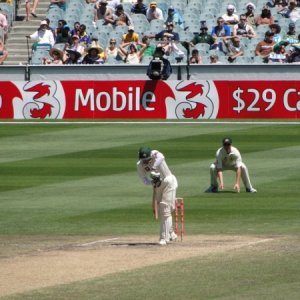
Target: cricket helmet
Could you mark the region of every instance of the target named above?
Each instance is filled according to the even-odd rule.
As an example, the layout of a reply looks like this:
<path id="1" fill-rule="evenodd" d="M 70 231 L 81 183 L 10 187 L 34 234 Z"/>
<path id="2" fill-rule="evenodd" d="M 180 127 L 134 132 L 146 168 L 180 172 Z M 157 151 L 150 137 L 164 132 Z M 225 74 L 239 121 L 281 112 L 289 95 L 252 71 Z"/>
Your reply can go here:
<path id="1" fill-rule="evenodd" d="M 222 140 L 222 144 L 225 145 L 231 145 L 232 143 L 232 139 L 230 137 L 226 137 Z"/>
<path id="2" fill-rule="evenodd" d="M 151 157 L 151 152 L 152 150 L 148 147 L 141 147 L 139 150 L 138 155 L 139 153 L 139 159 L 144 160 L 150 159 Z"/>

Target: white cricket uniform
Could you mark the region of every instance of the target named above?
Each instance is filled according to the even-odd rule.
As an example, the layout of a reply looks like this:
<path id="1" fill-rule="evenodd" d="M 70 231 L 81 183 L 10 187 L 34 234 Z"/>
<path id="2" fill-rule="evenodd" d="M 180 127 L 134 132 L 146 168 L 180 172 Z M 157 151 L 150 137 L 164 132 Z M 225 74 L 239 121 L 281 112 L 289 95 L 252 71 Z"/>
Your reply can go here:
<path id="1" fill-rule="evenodd" d="M 163 154 L 156 150 L 151 150 L 151 159 L 148 164 L 144 164 L 142 160 L 139 160 L 137 164 L 137 168 L 139 176 L 143 182 L 147 185 L 152 185 L 152 181 L 150 177 L 151 170 L 159 173 L 162 181 L 160 186 L 154 189 L 154 196 L 158 203 L 160 222 L 160 238 L 169 241 L 170 239 L 170 235 L 173 231 L 172 218 L 172 212 L 175 208 L 176 192 L 178 185 L 176 177 L 172 174 L 166 162 Z"/>
<path id="2" fill-rule="evenodd" d="M 252 189 L 252 185 L 251 184 L 247 167 L 242 161 L 242 158 L 240 153 L 238 149 L 232 146 L 231 145 L 231 149 L 230 153 L 227 153 L 224 147 L 218 149 L 216 153 L 216 162 L 210 165 L 211 185 L 217 187 L 218 187 L 217 174 L 218 170 L 223 170 L 221 171 L 230 170 L 235 171 L 238 169 L 236 168 L 241 168 L 241 176 L 244 186 L 248 189 Z"/>

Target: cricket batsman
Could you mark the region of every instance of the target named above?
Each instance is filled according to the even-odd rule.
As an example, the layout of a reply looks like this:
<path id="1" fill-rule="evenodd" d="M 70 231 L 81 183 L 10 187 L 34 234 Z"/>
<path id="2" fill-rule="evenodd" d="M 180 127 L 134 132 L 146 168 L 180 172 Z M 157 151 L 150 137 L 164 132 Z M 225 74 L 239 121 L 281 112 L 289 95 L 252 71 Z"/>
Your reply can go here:
<path id="1" fill-rule="evenodd" d="M 175 209 L 176 191 L 178 186 L 176 177 L 171 172 L 162 153 L 156 150 L 152 150 L 147 147 L 140 147 L 138 154 L 137 170 L 139 176 L 145 185 L 152 185 L 153 189 L 152 207 L 156 218 L 159 216 L 160 222 L 160 237 L 159 244 L 163 246 L 171 241 L 176 240 L 177 236 L 173 230 L 172 213 Z"/>
<path id="2" fill-rule="evenodd" d="M 222 141 L 223 147 L 219 148 L 216 153 L 216 162 L 210 165 L 210 179 L 211 183 L 210 187 L 205 192 L 218 192 L 218 189 L 224 190 L 223 171 L 227 170 L 231 170 L 236 172 L 236 176 L 235 180 L 234 189 L 238 192 L 240 192 L 240 178 L 241 178 L 246 189 L 246 192 L 255 193 L 258 191 L 252 187 L 250 180 L 247 166 L 242 162 L 242 158 L 240 153 L 238 149 L 232 146 L 232 139 L 226 136 Z M 219 184 L 217 183 L 219 179 Z"/>

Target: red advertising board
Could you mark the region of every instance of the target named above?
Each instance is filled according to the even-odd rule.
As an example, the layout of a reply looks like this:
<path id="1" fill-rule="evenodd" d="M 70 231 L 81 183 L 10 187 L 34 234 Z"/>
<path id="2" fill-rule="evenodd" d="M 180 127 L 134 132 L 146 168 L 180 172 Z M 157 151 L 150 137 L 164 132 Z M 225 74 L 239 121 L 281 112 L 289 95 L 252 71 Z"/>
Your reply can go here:
<path id="1" fill-rule="evenodd" d="M 124 119 L 215 119 L 232 118 L 236 119 L 275 118 L 294 119 L 300 117 L 300 82 L 296 81 L 207 81 L 203 80 L 195 81 L 152 81 L 148 80 L 132 81 L 77 81 L 34 81 L 28 82 L 18 81 L 14 82 L 10 81 L 0 82 L 0 118 L 5 119 L 105 119 L 113 118 Z"/>

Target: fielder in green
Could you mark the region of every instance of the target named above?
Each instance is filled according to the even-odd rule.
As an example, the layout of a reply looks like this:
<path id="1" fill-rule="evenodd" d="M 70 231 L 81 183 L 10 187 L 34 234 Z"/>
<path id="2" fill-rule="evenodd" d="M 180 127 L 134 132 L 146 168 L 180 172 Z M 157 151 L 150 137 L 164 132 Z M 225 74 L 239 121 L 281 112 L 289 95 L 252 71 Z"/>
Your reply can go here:
<path id="1" fill-rule="evenodd" d="M 138 154 L 139 160 L 137 163 L 137 169 L 139 176 L 145 185 L 152 185 L 153 189 L 152 207 L 154 214 L 159 216 L 160 222 L 160 237 L 159 244 L 163 246 L 168 244 L 166 243 L 176 240 L 177 236 L 173 229 L 172 212 L 175 208 L 176 190 L 178 186 L 176 177 L 171 172 L 162 153 L 156 150 L 152 150 L 147 147 L 140 147 Z"/>

